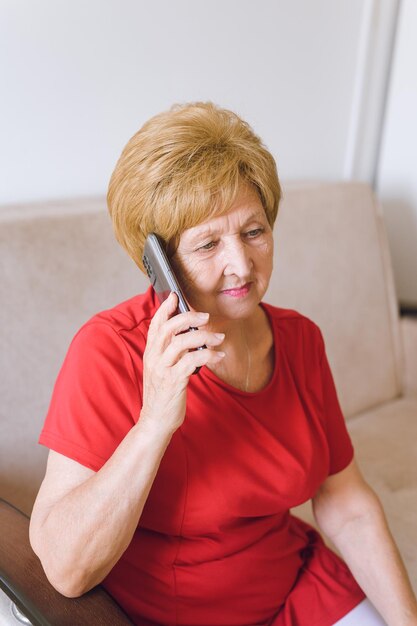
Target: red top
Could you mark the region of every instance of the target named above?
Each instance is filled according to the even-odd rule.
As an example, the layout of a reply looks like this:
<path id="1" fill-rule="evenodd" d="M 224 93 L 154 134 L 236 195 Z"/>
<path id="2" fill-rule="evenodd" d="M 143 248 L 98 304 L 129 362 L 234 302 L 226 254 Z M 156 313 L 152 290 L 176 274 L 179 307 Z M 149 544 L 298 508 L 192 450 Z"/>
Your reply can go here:
<path id="1" fill-rule="evenodd" d="M 244 392 L 226 384 L 206 367 L 190 377 L 187 394 L 187 410 L 183 425 L 175 432 L 165 452 L 131 544 L 102 583 L 139 626 L 330 626 L 365 598 L 344 562 L 326 547 L 317 531 L 289 513 L 289 509 L 311 498 L 328 475 L 344 469 L 353 458 L 353 450 L 338 401 L 320 330 L 314 322 L 295 311 L 261 303 L 273 330 L 275 349 L 275 369 L 270 383 L 258 393 Z M 151 287 L 145 292 L 91 318 L 74 336 L 58 376 L 39 442 L 98 472 L 140 416 L 142 392 L 142 359 L 150 321 L 158 305 Z"/>

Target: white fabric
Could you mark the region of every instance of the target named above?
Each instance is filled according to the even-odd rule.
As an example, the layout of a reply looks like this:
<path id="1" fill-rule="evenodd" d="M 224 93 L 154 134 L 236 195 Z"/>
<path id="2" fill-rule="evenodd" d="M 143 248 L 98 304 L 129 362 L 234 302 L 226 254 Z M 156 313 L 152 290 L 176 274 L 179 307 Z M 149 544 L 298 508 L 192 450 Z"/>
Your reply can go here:
<path id="1" fill-rule="evenodd" d="M 386 622 L 382 618 L 368 599 L 365 599 L 345 616 L 334 624 L 334 626 L 387 626 Z"/>

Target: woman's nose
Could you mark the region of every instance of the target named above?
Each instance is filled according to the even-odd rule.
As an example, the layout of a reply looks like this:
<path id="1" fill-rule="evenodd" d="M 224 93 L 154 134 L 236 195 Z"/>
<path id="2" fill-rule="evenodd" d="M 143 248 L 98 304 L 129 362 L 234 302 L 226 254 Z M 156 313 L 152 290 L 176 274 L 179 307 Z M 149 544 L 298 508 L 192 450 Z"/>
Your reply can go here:
<path id="1" fill-rule="evenodd" d="M 246 244 L 240 240 L 238 241 L 230 241 L 225 244 L 223 249 L 224 275 L 230 275 L 234 274 L 243 278 L 249 278 L 251 274 L 253 263 L 251 256 L 250 250 Z"/>

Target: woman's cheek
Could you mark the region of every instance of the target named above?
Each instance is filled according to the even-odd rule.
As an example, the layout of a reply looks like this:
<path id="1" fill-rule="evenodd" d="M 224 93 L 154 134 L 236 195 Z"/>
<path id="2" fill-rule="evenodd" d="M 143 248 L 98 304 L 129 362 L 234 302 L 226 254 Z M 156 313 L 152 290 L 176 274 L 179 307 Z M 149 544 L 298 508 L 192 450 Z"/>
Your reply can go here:
<path id="1" fill-rule="evenodd" d="M 192 295 L 193 291 L 201 285 L 205 285 L 205 269 L 203 264 L 193 259 L 187 259 L 187 262 L 177 263 L 174 267 L 174 271 L 178 270 L 178 277 L 180 277 L 181 286 L 183 289 L 187 297 Z"/>
<path id="2" fill-rule="evenodd" d="M 272 263 L 273 254 L 274 250 L 273 242 L 272 240 L 270 241 L 266 241 L 261 244 L 258 248 L 258 253 L 261 258 L 269 261 Z"/>
<path id="3" fill-rule="evenodd" d="M 176 275 L 181 279 L 181 283 L 185 284 L 191 281 L 193 273 L 192 268 L 193 264 L 188 256 L 180 256 L 177 254 L 171 258 L 171 264 Z"/>
<path id="4" fill-rule="evenodd" d="M 211 291 L 212 285 L 216 283 L 215 275 L 216 276 L 214 268 L 212 266 L 208 267 L 209 264 L 201 263 L 197 263 L 193 268 L 191 273 L 189 275 L 190 282 L 188 283 L 198 290 L 202 294 Z"/>
<path id="5" fill-rule="evenodd" d="M 274 245 L 273 247 L 274 242 L 273 239 L 272 234 L 270 234 L 264 238 L 259 247 L 260 249 L 265 251 L 265 253 L 271 253 L 273 250 Z"/>

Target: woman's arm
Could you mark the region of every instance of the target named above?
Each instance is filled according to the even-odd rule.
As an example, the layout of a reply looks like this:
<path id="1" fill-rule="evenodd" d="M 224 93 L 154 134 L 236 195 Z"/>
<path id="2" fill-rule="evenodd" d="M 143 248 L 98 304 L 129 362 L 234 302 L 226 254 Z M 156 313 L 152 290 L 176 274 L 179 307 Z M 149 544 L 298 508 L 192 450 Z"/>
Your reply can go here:
<path id="1" fill-rule="evenodd" d="M 218 362 L 223 356 L 213 349 L 195 350 L 204 344 L 211 348 L 220 344 L 223 339 L 209 331 L 199 330 L 189 333 L 182 333 L 191 327 L 204 326 L 208 318 L 202 319 L 196 311 L 174 315 L 177 305 L 177 295 L 172 295 L 157 310 L 150 324 L 143 360 L 143 405 L 139 420 L 129 431 L 109 459 L 96 473 L 63 455 L 51 452 L 48 461 L 47 471 L 33 509 L 30 526 L 30 540 L 33 549 L 40 559 L 46 574 L 52 585 L 63 595 L 74 597 L 81 595 L 103 580 L 129 545 L 138 523 L 163 456 L 175 431 L 180 427 L 185 417 L 187 383 L 196 367 Z"/>
<path id="2" fill-rule="evenodd" d="M 150 427 L 145 421 L 139 420 L 124 439 L 107 463 L 97 473 L 64 456 L 53 451 L 49 453 L 47 470 L 33 509 L 30 524 L 30 541 L 33 549 L 39 558 L 49 581 L 56 590 L 68 597 L 78 597 L 101 582 L 118 560 L 130 543 L 171 435 Z"/>
<path id="3" fill-rule="evenodd" d="M 386 518 L 378 497 L 364 479 L 354 459 L 346 469 L 327 478 L 313 499 L 313 509 L 316 521 L 320 528 L 333 542 L 342 555 L 358 583 L 389 626 L 417 626 L 417 602 L 404 565 L 388 526 Z"/>

